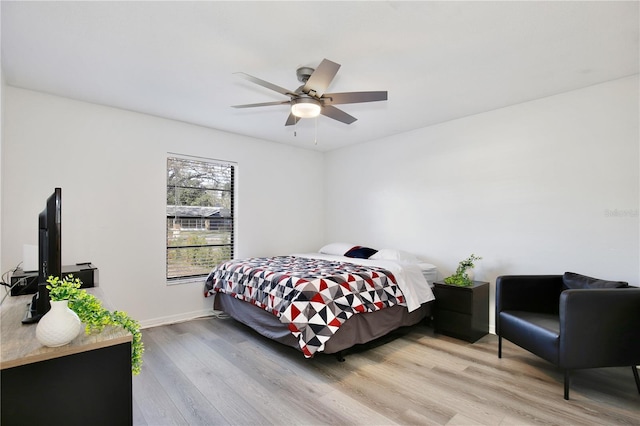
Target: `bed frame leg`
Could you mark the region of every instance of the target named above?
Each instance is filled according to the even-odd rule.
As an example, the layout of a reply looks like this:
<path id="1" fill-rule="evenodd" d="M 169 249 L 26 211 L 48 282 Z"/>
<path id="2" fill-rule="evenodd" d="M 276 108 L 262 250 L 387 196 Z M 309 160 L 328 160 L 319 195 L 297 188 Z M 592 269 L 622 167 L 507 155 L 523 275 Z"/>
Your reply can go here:
<path id="1" fill-rule="evenodd" d="M 340 362 L 345 362 L 345 360 L 344 356 L 343 351 L 340 351 L 336 353 L 335 354 L 336 359 Z"/>

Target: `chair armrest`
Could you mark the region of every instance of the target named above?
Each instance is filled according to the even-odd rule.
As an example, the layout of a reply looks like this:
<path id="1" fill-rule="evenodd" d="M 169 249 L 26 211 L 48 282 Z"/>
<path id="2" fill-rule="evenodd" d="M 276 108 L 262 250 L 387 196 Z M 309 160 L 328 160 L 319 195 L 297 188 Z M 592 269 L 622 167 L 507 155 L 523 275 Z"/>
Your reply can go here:
<path id="1" fill-rule="evenodd" d="M 564 291 L 560 297 L 560 322 L 559 363 L 561 367 L 569 369 L 638 365 L 640 361 L 640 288 L 618 288 L 616 289 L 576 289 Z"/>

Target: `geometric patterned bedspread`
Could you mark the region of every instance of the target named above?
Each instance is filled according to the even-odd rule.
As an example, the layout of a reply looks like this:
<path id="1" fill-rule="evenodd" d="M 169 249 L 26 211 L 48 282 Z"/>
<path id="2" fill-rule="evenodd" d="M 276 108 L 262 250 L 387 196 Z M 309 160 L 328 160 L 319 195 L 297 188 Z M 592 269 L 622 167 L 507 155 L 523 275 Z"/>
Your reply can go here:
<path id="1" fill-rule="evenodd" d="M 296 338 L 303 353 L 308 358 L 323 350 L 325 344 L 346 320 L 356 314 L 376 311 L 399 304 L 404 305 L 404 297 L 392 273 L 382 268 L 357 265 L 352 263 L 292 256 L 281 256 L 266 258 L 253 258 L 228 261 L 213 269 L 205 283 L 205 297 L 220 292 L 251 303 L 277 316 L 289 329 Z"/>

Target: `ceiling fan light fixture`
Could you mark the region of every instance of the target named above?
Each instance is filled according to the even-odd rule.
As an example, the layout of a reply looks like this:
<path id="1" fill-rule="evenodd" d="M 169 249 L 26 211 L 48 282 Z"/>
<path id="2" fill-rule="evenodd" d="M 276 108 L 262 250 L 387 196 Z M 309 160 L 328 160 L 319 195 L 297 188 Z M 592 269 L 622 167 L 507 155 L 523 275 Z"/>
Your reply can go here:
<path id="1" fill-rule="evenodd" d="M 320 115 L 321 109 L 320 102 L 312 98 L 300 98 L 292 100 L 291 113 L 295 116 L 301 118 L 311 118 L 316 117 Z"/>

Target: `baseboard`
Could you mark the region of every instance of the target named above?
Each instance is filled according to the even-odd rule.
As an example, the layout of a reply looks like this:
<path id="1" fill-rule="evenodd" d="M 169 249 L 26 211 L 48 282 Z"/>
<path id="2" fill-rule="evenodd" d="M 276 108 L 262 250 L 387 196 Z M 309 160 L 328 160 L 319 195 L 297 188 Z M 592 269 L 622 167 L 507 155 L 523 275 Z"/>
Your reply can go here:
<path id="1" fill-rule="evenodd" d="M 204 317 L 213 316 L 214 312 L 212 309 L 203 309 L 205 310 L 195 311 L 168 316 L 155 318 L 147 320 L 140 321 L 140 325 L 141 329 L 142 329 L 183 322 L 195 319 Z"/>

